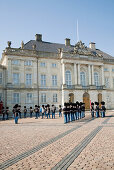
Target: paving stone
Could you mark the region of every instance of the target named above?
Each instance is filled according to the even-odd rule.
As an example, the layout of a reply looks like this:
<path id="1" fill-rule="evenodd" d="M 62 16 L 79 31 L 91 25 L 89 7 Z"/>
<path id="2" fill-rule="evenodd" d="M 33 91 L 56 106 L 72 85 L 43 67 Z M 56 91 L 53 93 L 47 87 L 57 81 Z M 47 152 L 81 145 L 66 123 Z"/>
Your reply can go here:
<path id="1" fill-rule="evenodd" d="M 68 154 L 70 153 L 72 149 L 78 145 L 82 140 L 96 128 L 99 126 L 103 126 L 103 128 L 92 140 L 74 161 L 69 167 L 68 169 L 97 169 L 101 168 L 107 169 L 105 168 L 113 169 L 114 165 L 114 150 L 113 152 L 114 144 L 114 139 L 112 135 L 114 130 L 114 127 L 107 126 L 107 124 L 113 125 L 114 118 L 110 117 L 109 121 L 105 124 L 101 124 L 109 117 L 103 118 L 105 119 L 100 118 L 96 119 L 85 124 L 90 117 L 90 113 L 88 111 L 85 118 L 81 120 L 66 124 L 63 123 L 63 117 L 61 118 L 57 117 L 55 120 L 49 119 L 33 119 L 35 118 L 20 119 L 18 125 L 14 125 L 14 120 L 5 121 L 1 121 L 0 124 L 1 133 L 0 140 L 0 163 L 7 161 L 7 160 L 27 151 L 38 145 L 55 137 L 60 134 L 65 132 L 75 127 L 80 125 L 81 127 L 75 130 L 67 135 L 52 143 L 40 150 L 21 160 L 11 166 L 6 169 L 10 170 L 23 169 L 27 170 L 32 169 L 51 169 L 61 160 Z M 106 114 L 109 115 L 113 114 L 113 111 Z M 105 142 L 105 147 L 103 146 Z"/>

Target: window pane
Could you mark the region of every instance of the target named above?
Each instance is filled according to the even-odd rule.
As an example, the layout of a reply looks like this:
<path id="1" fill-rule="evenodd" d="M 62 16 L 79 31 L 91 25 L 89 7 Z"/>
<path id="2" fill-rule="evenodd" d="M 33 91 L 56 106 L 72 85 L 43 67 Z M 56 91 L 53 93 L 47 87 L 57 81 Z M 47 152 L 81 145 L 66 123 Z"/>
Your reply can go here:
<path id="1" fill-rule="evenodd" d="M 19 93 L 13 93 L 13 103 L 18 104 L 19 104 Z"/>
<path id="2" fill-rule="evenodd" d="M 109 78 L 106 77 L 105 80 L 105 85 L 108 89 L 109 87 Z"/>
<path id="3" fill-rule="evenodd" d="M 41 95 L 41 101 L 42 103 L 46 103 L 46 95 L 47 94 L 43 93 Z"/>
<path id="4" fill-rule="evenodd" d="M 32 93 L 27 93 L 27 101 L 25 102 L 29 103 L 32 103 Z"/>
<path id="5" fill-rule="evenodd" d="M 99 86 L 99 76 L 97 72 L 95 72 L 94 75 L 94 84 L 97 86 Z"/>
<path id="6" fill-rule="evenodd" d="M 41 75 L 41 86 L 46 86 L 46 75 Z"/>
<path id="7" fill-rule="evenodd" d="M 71 72 L 70 71 L 66 71 L 65 73 L 65 77 L 66 85 L 71 85 L 72 84 L 71 81 Z"/>
<path id="8" fill-rule="evenodd" d="M 13 84 L 19 84 L 19 73 L 13 73 Z"/>
<path id="9" fill-rule="evenodd" d="M 80 76 L 81 85 L 84 86 L 86 85 L 85 73 L 83 71 L 82 73 L 81 71 Z"/>
<path id="10" fill-rule="evenodd" d="M 52 86 L 57 86 L 57 75 L 52 75 Z"/>
<path id="11" fill-rule="evenodd" d="M 19 65 L 19 60 L 12 60 L 12 64 L 17 65 Z"/>
<path id="12" fill-rule="evenodd" d="M 53 94 L 53 102 L 57 102 L 57 94 Z"/>
<path id="13" fill-rule="evenodd" d="M 52 63 L 52 67 L 56 68 L 54 67 L 56 67 L 56 63 Z"/>
<path id="14" fill-rule="evenodd" d="M 32 74 L 26 74 L 26 85 L 32 85 Z"/>
<path id="15" fill-rule="evenodd" d="M 41 67 L 45 67 L 47 65 L 45 63 L 41 62 L 40 65 Z"/>
<path id="16" fill-rule="evenodd" d="M 25 65 L 30 66 L 32 65 L 32 61 L 28 60 L 29 61 L 25 61 Z"/>
<path id="17" fill-rule="evenodd" d="M 0 72 L 0 84 L 2 84 L 2 72 Z"/>

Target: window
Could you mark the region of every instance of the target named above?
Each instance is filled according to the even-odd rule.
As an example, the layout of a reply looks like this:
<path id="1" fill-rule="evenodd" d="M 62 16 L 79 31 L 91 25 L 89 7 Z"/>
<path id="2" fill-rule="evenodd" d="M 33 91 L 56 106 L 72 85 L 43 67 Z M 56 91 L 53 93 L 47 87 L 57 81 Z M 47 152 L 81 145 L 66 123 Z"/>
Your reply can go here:
<path id="1" fill-rule="evenodd" d="M 28 60 L 29 61 L 25 61 L 24 64 L 24 65 L 28 66 L 32 66 L 32 61 Z"/>
<path id="2" fill-rule="evenodd" d="M 56 67 L 56 63 L 52 63 L 52 67 L 55 68 Z"/>
<path id="3" fill-rule="evenodd" d="M 27 93 L 26 103 L 32 103 L 32 93 Z"/>
<path id="4" fill-rule="evenodd" d="M 41 67 L 45 67 L 47 65 L 45 63 L 41 62 L 40 65 Z"/>
<path id="5" fill-rule="evenodd" d="M 82 86 L 86 86 L 86 81 L 85 74 L 86 73 L 82 72 L 80 74 L 80 81 Z"/>
<path id="6" fill-rule="evenodd" d="M 46 103 L 46 95 L 47 94 L 43 93 L 41 95 L 41 101 L 42 103 Z"/>
<path id="7" fill-rule="evenodd" d="M 19 84 L 19 73 L 13 73 L 13 84 Z"/>
<path id="8" fill-rule="evenodd" d="M 41 86 L 46 86 L 46 75 L 41 75 Z"/>
<path id="9" fill-rule="evenodd" d="M 114 87 L 114 77 L 113 79 L 113 89 Z"/>
<path id="10" fill-rule="evenodd" d="M 66 71 L 65 73 L 65 77 L 66 85 L 71 85 L 72 84 L 71 81 L 71 72 L 70 71 Z"/>
<path id="11" fill-rule="evenodd" d="M 109 78 L 106 77 L 105 80 L 105 84 L 106 88 L 109 88 Z"/>
<path id="12" fill-rule="evenodd" d="M 114 72 L 114 68 L 113 67 L 112 72 Z"/>
<path id="13" fill-rule="evenodd" d="M 12 60 L 12 64 L 17 65 L 19 65 L 19 60 Z"/>
<path id="14" fill-rule="evenodd" d="M 2 101 L 2 93 L 0 93 L 0 101 Z"/>
<path id="15" fill-rule="evenodd" d="M 108 71 L 108 68 L 104 68 L 104 71 Z"/>
<path id="16" fill-rule="evenodd" d="M 57 100 L 57 94 L 53 94 L 53 102 L 55 102 L 56 104 Z"/>
<path id="17" fill-rule="evenodd" d="M 0 84 L 2 84 L 2 72 L 0 72 Z"/>
<path id="18" fill-rule="evenodd" d="M 52 86 L 57 86 L 57 75 L 52 75 Z"/>
<path id="19" fill-rule="evenodd" d="M 19 93 L 13 93 L 13 103 L 18 104 L 19 104 Z"/>
<path id="20" fill-rule="evenodd" d="M 97 72 L 95 72 L 94 75 L 94 82 L 95 86 L 99 86 L 99 76 Z"/>
<path id="21" fill-rule="evenodd" d="M 26 85 L 32 85 L 32 74 L 26 74 Z"/>

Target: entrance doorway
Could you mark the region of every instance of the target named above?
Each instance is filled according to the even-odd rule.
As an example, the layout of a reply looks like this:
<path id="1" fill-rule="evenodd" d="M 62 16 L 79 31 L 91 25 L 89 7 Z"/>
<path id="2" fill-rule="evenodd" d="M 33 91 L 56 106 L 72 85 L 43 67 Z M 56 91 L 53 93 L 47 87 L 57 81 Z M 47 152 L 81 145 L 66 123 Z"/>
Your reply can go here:
<path id="1" fill-rule="evenodd" d="M 85 108 L 86 110 L 90 110 L 90 96 L 86 91 L 83 95 L 83 101 L 85 104 Z"/>
<path id="2" fill-rule="evenodd" d="M 102 96 L 101 92 L 100 94 L 99 92 L 98 97 L 99 107 L 101 108 Z"/>
<path id="3" fill-rule="evenodd" d="M 71 93 L 69 95 L 69 103 L 74 103 L 74 95 L 75 94 Z"/>

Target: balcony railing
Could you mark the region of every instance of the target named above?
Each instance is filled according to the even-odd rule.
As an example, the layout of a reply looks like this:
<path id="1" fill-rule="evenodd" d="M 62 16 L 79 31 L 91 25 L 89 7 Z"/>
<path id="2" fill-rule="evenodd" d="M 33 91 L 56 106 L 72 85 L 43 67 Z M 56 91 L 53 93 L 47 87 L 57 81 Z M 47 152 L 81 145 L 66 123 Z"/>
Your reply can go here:
<path id="1" fill-rule="evenodd" d="M 83 89 L 90 89 L 90 86 L 82 86 Z"/>
<path id="2" fill-rule="evenodd" d="M 96 86 L 96 89 L 98 89 L 102 90 L 104 86 Z"/>
<path id="3" fill-rule="evenodd" d="M 67 88 L 70 89 L 74 89 L 75 87 L 75 85 L 67 85 Z"/>

